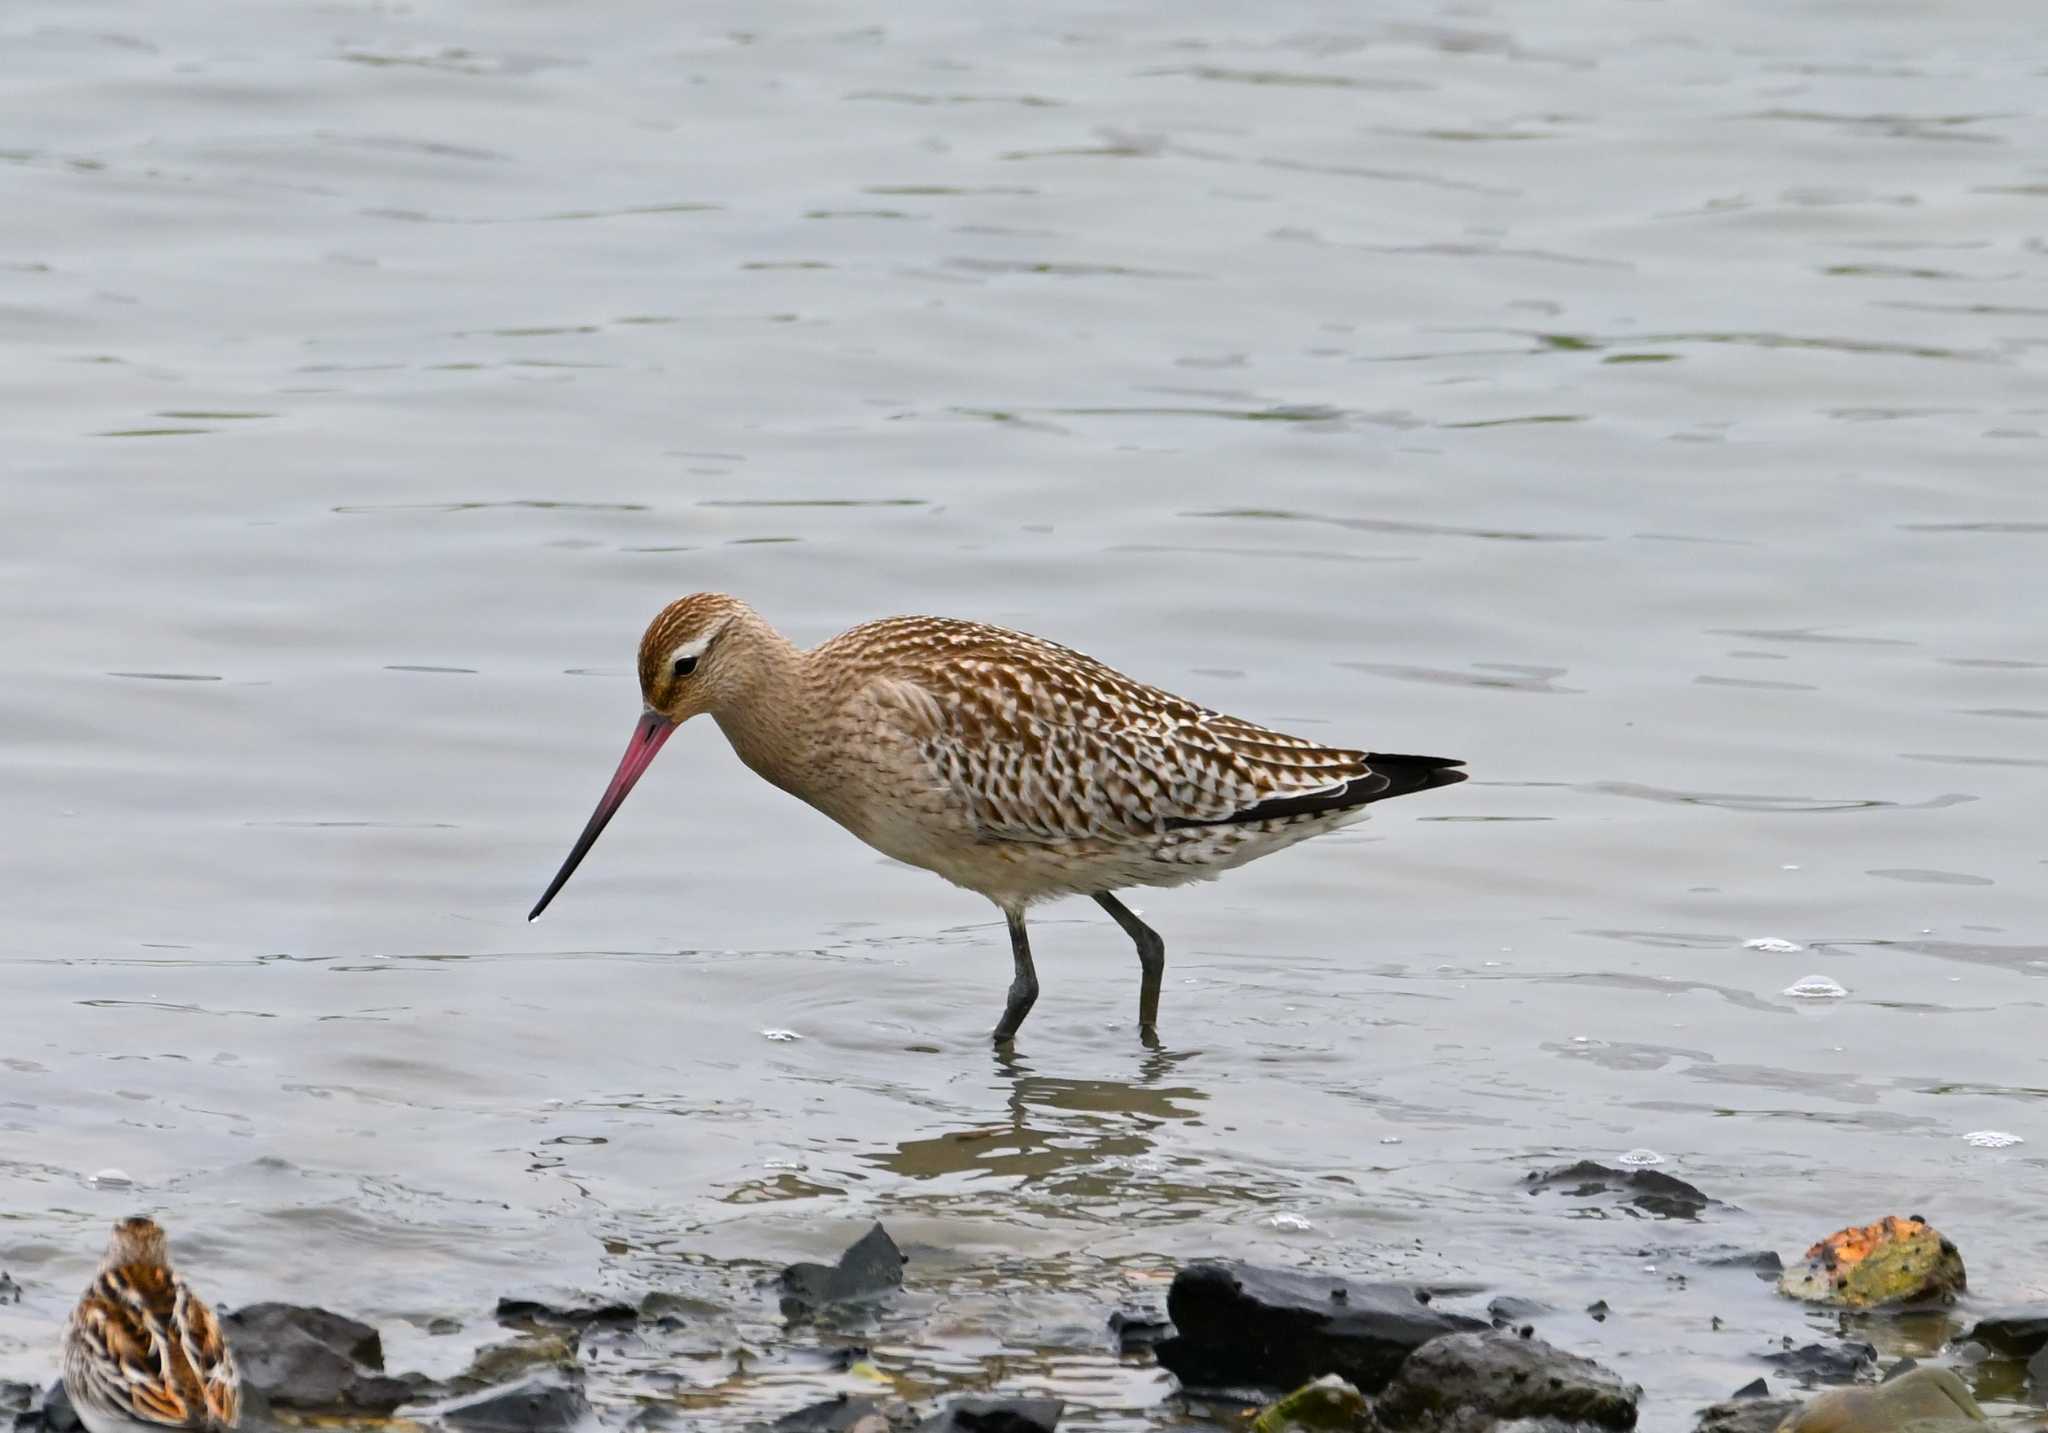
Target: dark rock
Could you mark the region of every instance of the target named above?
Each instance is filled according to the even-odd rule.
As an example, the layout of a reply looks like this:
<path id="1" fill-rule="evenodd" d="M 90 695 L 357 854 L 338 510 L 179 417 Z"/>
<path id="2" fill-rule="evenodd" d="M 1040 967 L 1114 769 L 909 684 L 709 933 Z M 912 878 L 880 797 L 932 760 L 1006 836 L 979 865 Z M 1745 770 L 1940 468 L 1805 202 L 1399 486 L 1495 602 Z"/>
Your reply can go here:
<path id="1" fill-rule="evenodd" d="M 2027 1358 L 2048 1345 L 2048 1310 L 2030 1309 L 1979 1321 L 1967 1337 L 1997 1354 L 2011 1358 Z"/>
<path id="2" fill-rule="evenodd" d="M 2027 1388 L 2030 1395 L 2036 1402 L 2048 1404 L 2048 1346 L 2039 1351 L 2027 1362 Z"/>
<path id="3" fill-rule="evenodd" d="M 1558 1349 L 1541 1340 L 1487 1330 L 1436 1337 L 1411 1353 L 1375 1406 L 1382 1422 L 1393 1429 L 1441 1428 L 1453 1416 L 1461 1426 L 1486 1426 L 1473 1418 L 1475 1414 L 1494 1420 L 1551 1419 L 1569 1425 L 1629 1430 L 1635 1424 L 1641 1391 L 1591 1360 Z"/>
<path id="4" fill-rule="evenodd" d="M 61 1379 L 51 1384 L 44 1394 L 40 1410 L 18 1415 L 14 1423 L 17 1430 L 37 1430 L 41 1433 L 78 1433 L 82 1426 Z"/>
<path id="5" fill-rule="evenodd" d="M 372 1326 L 316 1307 L 264 1302 L 227 1312 L 221 1317 L 227 1332 L 244 1340 L 261 1341 L 281 1329 L 296 1329 L 372 1372 L 382 1372 L 384 1367 L 380 1335 Z M 233 1348 L 239 1360 L 244 1345 L 238 1340 Z"/>
<path id="6" fill-rule="evenodd" d="M 460 1321 L 451 1317 L 439 1316 L 429 1319 L 423 1329 L 429 1336 L 446 1336 L 461 1332 L 463 1327 Z"/>
<path id="7" fill-rule="evenodd" d="M 1765 1378 L 1759 1377 L 1735 1391 L 1731 1396 L 1732 1400 L 1761 1399 L 1770 1397 L 1769 1387 Z"/>
<path id="8" fill-rule="evenodd" d="M 1640 1217 L 1643 1213 L 1658 1218 L 1695 1220 L 1708 1207 L 1717 1203 L 1689 1183 L 1655 1169 L 1618 1169 L 1583 1160 L 1548 1172 L 1531 1172 L 1524 1178 L 1530 1195 L 1554 1190 L 1568 1198 L 1590 1198 L 1604 1194 L 1620 1195 L 1620 1207 Z"/>
<path id="9" fill-rule="evenodd" d="M 36 1404 L 36 1387 L 31 1384 L 0 1379 L 0 1414 L 12 1414 L 25 1413 Z"/>
<path id="10" fill-rule="evenodd" d="M 21 1299 L 21 1287 L 11 1276 L 4 1272 L 0 1272 L 0 1304 L 18 1304 Z"/>
<path id="11" fill-rule="evenodd" d="M 1762 1360 L 1805 1385 L 1816 1383 L 1846 1383 L 1858 1381 L 1864 1374 L 1875 1370 L 1878 1357 L 1876 1348 L 1868 1343 L 1846 1342 L 1831 1346 L 1815 1342 L 1794 1349 L 1787 1338 L 1784 1349 L 1761 1356 Z"/>
<path id="12" fill-rule="evenodd" d="M 1484 1321 L 1428 1308 L 1413 1285 L 1340 1279 L 1234 1263 L 1203 1262 L 1179 1270 L 1168 1296 L 1168 1315 L 1178 1332 L 1155 1345 L 1155 1357 L 1187 1387 L 1216 1388 L 1247 1386 L 1285 1391 L 1333 1372 L 1367 1393 L 1383 1389 L 1410 1352 L 1440 1334 L 1486 1327 Z"/>
<path id="13" fill-rule="evenodd" d="M 1160 1313 L 1134 1310 L 1118 1310 L 1109 1316 L 1109 1327 L 1118 1340 L 1120 1353 L 1127 1355 L 1152 1348 L 1173 1332 L 1173 1324 Z"/>
<path id="14" fill-rule="evenodd" d="M 832 1399 L 796 1410 L 775 1420 L 771 1427 L 783 1433 L 855 1433 L 863 1427 L 887 1426 L 882 1403 L 875 1398 L 850 1396 L 843 1393 Z"/>
<path id="15" fill-rule="evenodd" d="M 528 1299 L 499 1298 L 494 1315 L 501 1324 L 531 1329 L 552 1328 L 583 1328 L 595 1324 L 614 1324 L 631 1323 L 637 1319 L 638 1311 L 631 1305 L 618 1302 L 577 1306 L 552 1305 L 540 1300 Z"/>
<path id="16" fill-rule="evenodd" d="M 1739 1393 L 1735 1398 L 1712 1405 L 1700 1411 L 1694 1433 L 1772 1433 L 1785 1417 L 1801 1407 L 1800 1400 L 1793 1398 L 1746 1397 Z"/>
<path id="17" fill-rule="evenodd" d="M 830 1305 L 878 1296 L 902 1287 L 904 1256 L 879 1221 L 832 1266 L 808 1262 L 790 1265 L 780 1277 L 781 1301 L 784 1316 L 795 1317 Z"/>
<path id="18" fill-rule="evenodd" d="M 916 1433 L 1053 1433 L 1064 1410 L 1063 1400 L 1043 1398 L 960 1398 L 954 1400 L 936 1415 L 917 1425 Z"/>
<path id="19" fill-rule="evenodd" d="M 489 1390 L 438 1406 L 430 1414 L 451 1426 L 481 1433 L 554 1433 L 574 1427 L 590 1414 L 590 1406 L 578 1384 L 558 1374 L 542 1374 L 509 1386 Z"/>
<path id="20" fill-rule="evenodd" d="M 1495 1297 L 1487 1306 L 1487 1313 L 1492 1318 L 1508 1324 L 1520 1323 L 1553 1311 L 1553 1307 L 1538 1300 L 1510 1295 Z"/>
<path id="21" fill-rule="evenodd" d="M 259 1303 L 227 1313 L 221 1320 L 240 1369 L 245 1390 L 253 1391 L 275 1407 L 313 1412 L 355 1412 L 384 1415 L 417 1395 L 414 1383 L 383 1376 L 381 1339 L 373 1327 L 323 1309 L 278 1303 Z"/>
<path id="22" fill-rule="evenodd" d="M 1597 1322 L 1604 1322 L 1611 1312 L 1610 1307 L 1603 1298 L 1586 1307 L 1585 1312 Z"/>

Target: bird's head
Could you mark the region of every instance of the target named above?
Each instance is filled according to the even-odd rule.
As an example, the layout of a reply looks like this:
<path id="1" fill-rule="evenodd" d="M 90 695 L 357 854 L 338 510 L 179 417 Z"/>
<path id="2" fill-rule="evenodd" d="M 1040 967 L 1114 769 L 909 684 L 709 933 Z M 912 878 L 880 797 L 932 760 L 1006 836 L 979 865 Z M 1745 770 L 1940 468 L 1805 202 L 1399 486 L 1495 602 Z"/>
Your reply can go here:
<path id="1" fill-rule="evenodd" d="M 105 1259 L 108 1268 L 138 1265 L 159 1266 L 167 1264 L 167 1240 L 163 1229 L 150 1217 L 137 1215 L 116 1221 Z"/>
<path id="2" fill-rule="evenodd" d="M 735 598 L 719 593 L 695 593 L 672 602 L 652 620 L 641 640 L 637 662 L 644 710 L 614 775 L 574 847 L 528 918 L 537 918 L 567 881 L 667 739 L 681 723 L 700 713 L 716 713 L 743 691 L 749 677 L 748 638 L 761 625 L 749 607 Z"/>
<path id="3" fill-rule="evenodd" d="M 649 624 L 639 647 L 638 670 L 645 710 L 676 726 L 697 714 L 717 711 L 723 699 L 729 697 L 745 673 L 745 640 L 720 643 L 728 633 L 743 637 L 752 610 L 736 599 L 719 593 L 698 593 L 673 601 Z"/>

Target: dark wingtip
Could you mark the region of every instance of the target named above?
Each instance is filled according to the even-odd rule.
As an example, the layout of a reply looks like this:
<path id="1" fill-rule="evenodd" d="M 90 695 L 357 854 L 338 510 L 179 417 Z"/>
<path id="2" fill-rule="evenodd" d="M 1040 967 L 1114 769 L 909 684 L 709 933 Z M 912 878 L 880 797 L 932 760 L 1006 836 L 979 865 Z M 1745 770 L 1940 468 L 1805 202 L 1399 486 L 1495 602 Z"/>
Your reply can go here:
<path id="1" fill-rule="evenodd" d="M 1415 755 L 1372 753 L 1366 757 L 1367 768 L 1388 780 L 1387 788 L 1370 799 L 1385 799 L 1455 784 L 1468 779 L 1469 773 L 1463 770 L 1464 760 Z"/>
<path id="2" fill-rule="evenodd" d="M 1461 760 L 1422 756 L 1369 753 L 1362 759 L 1369 776 L 1353 779 L 1335 788 L 1306 794 L 1270 798 L 1212 822 L 1172 818 L 1165 822 L 1167 830 L 1221 825 L 1244 824 L 1347 810 L 1366 804 L 1452 784 L 1468 779 Z"/>

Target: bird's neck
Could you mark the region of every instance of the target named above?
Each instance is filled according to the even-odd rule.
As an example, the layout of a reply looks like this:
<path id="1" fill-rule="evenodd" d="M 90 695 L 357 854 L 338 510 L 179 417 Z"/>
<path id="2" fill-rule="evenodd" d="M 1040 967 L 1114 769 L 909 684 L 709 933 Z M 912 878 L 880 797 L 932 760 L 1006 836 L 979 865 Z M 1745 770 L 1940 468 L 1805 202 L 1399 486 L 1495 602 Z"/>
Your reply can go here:
<path id="1" fill-rule="evenodd" d="M 736 753 L 751 770 L 772 784 L 801 795 L 802 775 L 807 766 L 808 655 L 763 622 L 749 632 L 743 685 L 711 713 Z"/>

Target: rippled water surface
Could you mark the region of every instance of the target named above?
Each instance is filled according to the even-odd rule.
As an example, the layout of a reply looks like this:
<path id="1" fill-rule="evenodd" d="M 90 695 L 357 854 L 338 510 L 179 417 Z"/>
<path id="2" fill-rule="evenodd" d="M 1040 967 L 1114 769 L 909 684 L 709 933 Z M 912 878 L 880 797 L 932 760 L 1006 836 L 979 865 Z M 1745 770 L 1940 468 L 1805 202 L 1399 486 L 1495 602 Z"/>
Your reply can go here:
<path id="1" fill-rule="evenodd" d="M 678 1290 L 707 1302 L 674 1347 L 618 1351 L 591 1388 L 614 1415 L 644 1396 L 775 1414 L 841 1386 L 754 1281 L 885 1220 L 912 1255 L 907 1295 L 861 1338 L 899 1390 L 1055 1390 L 1104 1426 L 1198 1418 L 1105 1331 L 1111 1308 L 1159 1300 L 1173 1260 L 1210 1252 L 1427 1278 L 1576 1308 L 1545 1331 L 1643 1382 L 1653 1429 L 1763 1372 L 1756 1353 L 1826 1331 L 1743 1273 L 1700 1268 L 1710 1246 L 1798 1248 L 1850 1219 L 1923 1212 L 1961 1245 L 1982 1307 L 2041 1297 L 2048 845 L 2048 502 L 2042 495 L 2048 329 L 2048 134 L 2035 7 L 1917 0 L 1521 4 L 948 6 L 356 4 L 16 2 L 0 13 L 0 337 L 6 914 L 0 926 L 0 1260 L 25 1293 L 0 1311 L 0 1376 L 49 1377 L 55 1332 L 115 1213 L 154 1208 L 219 1300 L 312 1299 L 380 1321 L 399 1367 L 457 1367 L 501 1292 Z M 746 773 L 707 722 L 685 729 L 543 923 L 522 919 L 600 789 L 637 710 L 632 644 L 662 601 L 700 587 L 736 591 L 802 641 L 887 611 L 939 611 L 1036 629 L 1217 706 L 1331 740 L 1466 757 L 1474 779 L 1206 886 L 1139 900 L 1170 943 L 1162 1051 L 1136 1043 L 1129 943 L 1086 902 L 1049 907 L 1035 925 L 1045 995 L 1011 1059 L 986 1047 L 1010 969 L 1001 924 L 980 900 L 888 862 Z M 1727 1203 L 1692 1226 L 1607 1217 L 1520 1188 L 1525 1171 L 1639 1147 Z M 1942 1328 L 1876 1329 L 1887 1355 L 1933 1351 Z"/>

